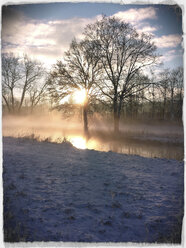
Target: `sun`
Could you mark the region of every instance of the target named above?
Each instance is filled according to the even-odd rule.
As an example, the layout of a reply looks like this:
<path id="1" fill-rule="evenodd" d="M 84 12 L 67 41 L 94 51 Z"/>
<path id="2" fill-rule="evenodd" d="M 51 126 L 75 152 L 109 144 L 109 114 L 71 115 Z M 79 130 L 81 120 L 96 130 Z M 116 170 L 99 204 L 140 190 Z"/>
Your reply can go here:
<path id="1" fill-rule="evenodd" d="M 83 90 L 78 90 L 73 93 L 73 99 L 75 103 L 79 104 L 83 104 L 85 101 L 87 96 L 86 93 L 85 89 L 81 89 Z"/>

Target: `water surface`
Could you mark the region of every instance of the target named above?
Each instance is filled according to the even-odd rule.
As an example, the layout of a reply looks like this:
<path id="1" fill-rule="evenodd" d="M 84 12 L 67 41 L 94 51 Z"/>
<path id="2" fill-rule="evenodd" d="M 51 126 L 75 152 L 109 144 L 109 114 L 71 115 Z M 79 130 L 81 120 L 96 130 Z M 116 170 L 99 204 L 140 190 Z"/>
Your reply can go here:
<path id="1" fill-rule="evenodd" d="M 124 133 L 120 136 L 116 137 L 109 134 L 111 133 L 104 132 L 98 133 L 94 132 L 88 139 L 84 137 L 82 131 L 64 129 L 59 127 L 54 128 L 52 127 L 43 128 L 35 126 L 27 127 L 20 126 L 18 125 L 10 127 L 9 125 L 4 125 L 3 130 L 3 136 L 21 137 L 25 137 L 29 136 L 35 138 L 40 141 L 46 140 L 47 141 L 61 143 L 64 139 L 69 141 L 76 147 L 80 149 L 92 149 L 100 151 L 109 151 L 133 155 L 139 155 L 144 157 L 148 157 L 155 158 L 153 157 L 172 159 L 183 160 L 184 156 L 184 151 L 183 142 L 179 142 L 173 139 L 171 140 L 162 139 L 161 137 L 154 137 L 154 140 L 149 137 L 143 137 L 143 134 L 139 137 L 133 136 L 129 136 Z"/>

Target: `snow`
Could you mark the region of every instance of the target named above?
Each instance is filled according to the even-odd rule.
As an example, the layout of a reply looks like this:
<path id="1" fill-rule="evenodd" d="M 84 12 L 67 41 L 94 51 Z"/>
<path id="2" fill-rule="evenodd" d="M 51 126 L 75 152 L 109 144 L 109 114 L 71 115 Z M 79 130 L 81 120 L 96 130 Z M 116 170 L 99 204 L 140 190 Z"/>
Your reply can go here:
<path id="1" fill-rule="evenodd" d="M 5 231 L 13 241 L 56 241 L 89 242 L 144 242 L 148 243 L 161 242 L 170 242 L 172 237 L 181 226 L 183 213 L 184 162 L 174 160 L 145 158 L 139 156 L 119 154 L 112 152 L 102 152 L 91 150 L 79 150 L 67 143 L 60 144 L 45 142 L 39 142 L 22 138 L 3 137 L 3 174 Z"/>

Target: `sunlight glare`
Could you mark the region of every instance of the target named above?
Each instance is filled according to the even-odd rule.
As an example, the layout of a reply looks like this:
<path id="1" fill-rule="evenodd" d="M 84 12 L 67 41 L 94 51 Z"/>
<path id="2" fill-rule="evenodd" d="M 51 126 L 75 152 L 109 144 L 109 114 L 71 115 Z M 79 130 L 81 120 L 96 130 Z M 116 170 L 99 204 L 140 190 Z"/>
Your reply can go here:
<path id="1" fill-rule="evenodd" d="M 87 148 L 86 143 L 86 139 L 80 136 L 75 136 L 69 139 L 73 146 L 79 149 L 86 149 Z"/>
<path id="2" fill-rule="evenodd" d="M 83 90 L 77 90 L 75 93 L 74 91 L 73 98 L 75 102 L 75 103 L 79 104 L 83 104 L 85 102 L 86 98 L 86 93 L 85 89 L 81 89 Z"/>

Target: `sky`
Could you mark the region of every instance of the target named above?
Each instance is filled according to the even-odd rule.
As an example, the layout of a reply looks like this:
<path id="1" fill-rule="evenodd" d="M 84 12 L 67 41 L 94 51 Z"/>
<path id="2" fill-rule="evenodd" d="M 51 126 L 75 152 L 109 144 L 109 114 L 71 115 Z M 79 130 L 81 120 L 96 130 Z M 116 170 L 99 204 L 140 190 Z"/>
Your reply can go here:
<path id="1" fill-rule="evenodd" d="M 111 3 L 96 3 L 84 2 L 82 3 L 65 2 L 61 3 L 26 4 L 7 5 L 3 5 L 2 10 L 2 52 L 11 52 L 17 55 L 27 54 L 31 57 L 42 61 L 46 66 L 50 66 L 58 60 L 62 59 L 64 52 L 68 50 L 70 43 L 74 37 L 79 40 L 83 37 L 82 33 L 87 24 L 92 23 L 101 18 L 102 14 L 109 16 L 114 16 L 123 21 L 128 22 L 134 26 L 138 32 L 145 32 L 150 34 L 157 47 L 157 52 L 161 55 L 161 62 L 163 62 L 163 68 L 174 68 L 183 65 L 182 30 L 182 11 L 178 6 L 154 4 L 155 5 L 138 5 Z"/>

